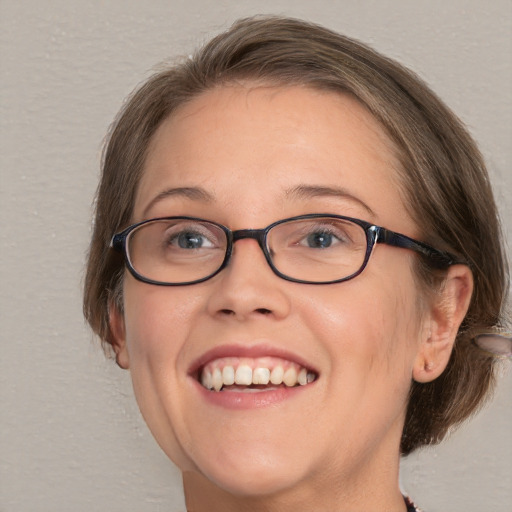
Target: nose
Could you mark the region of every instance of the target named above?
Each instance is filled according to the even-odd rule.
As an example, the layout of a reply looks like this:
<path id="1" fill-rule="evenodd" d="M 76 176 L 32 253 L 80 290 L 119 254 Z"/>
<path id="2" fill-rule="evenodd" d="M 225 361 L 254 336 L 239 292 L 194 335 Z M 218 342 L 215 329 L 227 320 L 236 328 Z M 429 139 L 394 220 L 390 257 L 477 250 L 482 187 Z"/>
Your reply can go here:
<path id="1" fill-rule="evenodd" d="M 290 298 L 285 289 L 289 283 L 275 275 L 267 262 L 258 238 L 251 236 L 244 236 L 245 232 L 242 236 L 237 236 L 229 264 L 216 276 L 211 280 L 212 292 L 208 302 L 208 310 L 210 314 L 219 317 L 246 320 L 253 318 L 266 317 L 278 319 L 286 317 L 290 310 Z"/>

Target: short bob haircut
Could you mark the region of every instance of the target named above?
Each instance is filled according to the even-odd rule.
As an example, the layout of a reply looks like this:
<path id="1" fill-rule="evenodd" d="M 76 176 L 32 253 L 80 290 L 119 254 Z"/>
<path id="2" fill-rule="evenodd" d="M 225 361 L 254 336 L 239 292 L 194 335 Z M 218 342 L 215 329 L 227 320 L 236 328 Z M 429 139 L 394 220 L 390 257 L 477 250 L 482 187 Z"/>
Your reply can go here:
<path id="1" fill-rule="evenodd" d="M 194 55 L 156 73 L 130 97 L 112 126 L 104 151 L 101 181 L 97 193 L 95 220 L 85 280 L 84 315 L 107 349 L 112 342 L 108 310 L 112 304 L 122 310 L 123 259 L 109 247 L 112 235 L 130 224 L 136 191 L 144 166 L 149 144 L 158 126 L 178 108 L 204 92 L 223 85 L 239 82 L 281 86 L 301 86 L 349 95 L 357 99 L 378 121 L 392 142 L 400 163 L 399 176 L 400 193 L 425 242 L 452 253 L 469 265 L 474 275 L 474 291 L 468 313 L 460 328 L 448 367 L 438 379 L 428 383 L 412 382 L 408 407 L 401 443 L 401 453 L 405 455 L 422 446 L 439 442 L 452 429 L 476 411 L 493 389 L 496 378 L 496 358 L 482 351 L 471 342 L 476 332 L 489 331 L 504 326 L 509 277 L 496 206 L 483 160 L 474 142 L 460 121 L 413 73 L 365 45 L 319 26 L 293 19 L 274 17 L 257 17 L 238 21 L 227 31 L 212 39 Z M 418 255 L 414 269 L 421 297 L 428 301 L 442 285 L 442 276 Z"/>

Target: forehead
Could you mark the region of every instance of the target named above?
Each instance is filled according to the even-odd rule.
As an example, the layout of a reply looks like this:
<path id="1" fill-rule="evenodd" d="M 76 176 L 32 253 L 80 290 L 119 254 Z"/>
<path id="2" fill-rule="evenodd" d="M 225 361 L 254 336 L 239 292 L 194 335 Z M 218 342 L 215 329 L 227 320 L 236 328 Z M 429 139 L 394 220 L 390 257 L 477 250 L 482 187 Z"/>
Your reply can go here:
<path id="1" fill-rule="evenodd" d="M 216 201 L 231 203 L 234 197 L 248 205 L 258 203 L 271 205 L 284 201 L 287 191 L 301 185 L 344 189 L 349 191 L 376 210 L 378 215 L 386 213 L 390 216 L 402 203 L 399 198 L 394 147 L 376 120 L 358 101 L 347 95 L 301 87 L 282 87 L 230 85 L 208 91 L 181 107 L 158 128 L 151 142 L 135 205 L 135 216 L 140 217 L 153 198 L 165 189 L 176 187 L 200 187 L 207 190 Z"/>

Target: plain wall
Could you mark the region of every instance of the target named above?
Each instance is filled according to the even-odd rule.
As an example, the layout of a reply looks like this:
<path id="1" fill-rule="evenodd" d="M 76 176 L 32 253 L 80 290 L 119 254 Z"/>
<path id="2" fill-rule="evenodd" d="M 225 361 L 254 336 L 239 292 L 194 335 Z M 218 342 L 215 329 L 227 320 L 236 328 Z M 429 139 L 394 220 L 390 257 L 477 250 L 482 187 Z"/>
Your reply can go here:
<path id="1" fill-rule="evenodd" d="M 179 474 L 159 450 L 139 416 L 128 375 L 105 358 L 81 317 L 81 283 L 91 221 L 91 204 L 97 182 L 102 139 L 126 95 L 151 72 L 156 64 L 172 56 L 190 53 L 195 46 L 240 17 L 258 13 L 286 14 L 315 21 L 364 41 L 417 71 L 466 123 L 487 159 L 509 242 L 512 238 L 512 60 L 512 2 L 508 0 L 372 0 L 345 1 L 327 0 L 156 0 L 150 1 L 0 0 L 1 132 L 1 248 L 0 473 L 0 511 L 7 512 L 71 511 L 146 512 L 184 510 Z M 512 498 L 512 378 L 506 369 L 494 402 L 441 446 L 415 454 L 403 462 L 402 486 L 427 512 L 480 512 L 509 509 Z"/>

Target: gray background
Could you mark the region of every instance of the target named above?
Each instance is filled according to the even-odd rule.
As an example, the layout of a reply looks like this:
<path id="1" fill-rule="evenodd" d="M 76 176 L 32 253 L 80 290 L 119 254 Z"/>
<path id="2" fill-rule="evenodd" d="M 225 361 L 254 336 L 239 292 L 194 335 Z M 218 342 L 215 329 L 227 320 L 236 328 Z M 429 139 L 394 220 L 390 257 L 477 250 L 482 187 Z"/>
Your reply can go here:
<path id="1" fill-rule="evenodd" d="M 512 241 L 512 94 L 512 1 L 419 0 L 342 1 L 324 0 L 156 0 L 150 1 L 0 0 L 1 102 L 1 268 L 0 457 L 0 510 L 4 512 L 71 511 L 146 512 L 184 510 L 178 475 L 147 432 L 133 399 L 128 375 L 104 358 L 81 317 L 81 280 L 90 227 L 91 201 L 96 187 L 102 139 L 123 98 L 163 60 L 173 55 L 189 53 L 196 45 L 240 17 L 256 13 L 287 14 L 318 22 L 367 42 L 419 72 L 464 121 L 479 142 L 489 165 L 508 239 Z M 494 402 L 442 446 L 413 455 L 403 463 L 402 486 L 429 512 L 479 512 L 510 509 L 512 501 L 511 467 L 512 453 L 512 391 L 510 370 L 506 370 Z"/>

